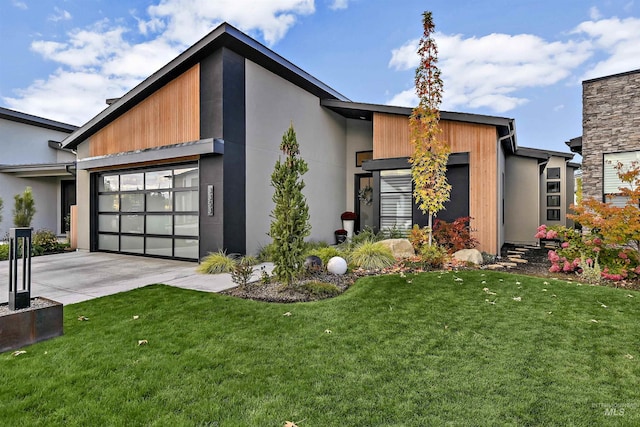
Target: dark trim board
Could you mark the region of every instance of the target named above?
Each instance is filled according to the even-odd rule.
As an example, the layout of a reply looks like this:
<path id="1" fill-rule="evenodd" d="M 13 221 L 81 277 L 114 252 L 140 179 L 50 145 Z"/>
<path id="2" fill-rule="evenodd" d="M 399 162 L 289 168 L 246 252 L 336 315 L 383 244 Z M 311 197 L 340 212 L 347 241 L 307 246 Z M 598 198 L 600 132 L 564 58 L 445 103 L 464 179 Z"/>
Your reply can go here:
<path id="1" fill-rule="evenodd" d="M 246 254 L 246 130 L 245 85 L 245 57 L 223 47 L 222 106 L 223 136 L 225 147 L 223 174 L 224 200 L 223 205 L 224 231 L 223 246 L 228 252 Z"/>
<path id="2" fill-rule="evenodd" d="M 397 169 L 409 169 L 411 166 L 407 157 L 400 157 L 402 158 L 380 159 L 376 159 L 364 161 L 361 168 L 366 171 L 394 170 Z M 463 153 L 451 153 L 448 158 L 447 167 L 459 165 L 469 164 L 469 153 L 465 152 Z"/>

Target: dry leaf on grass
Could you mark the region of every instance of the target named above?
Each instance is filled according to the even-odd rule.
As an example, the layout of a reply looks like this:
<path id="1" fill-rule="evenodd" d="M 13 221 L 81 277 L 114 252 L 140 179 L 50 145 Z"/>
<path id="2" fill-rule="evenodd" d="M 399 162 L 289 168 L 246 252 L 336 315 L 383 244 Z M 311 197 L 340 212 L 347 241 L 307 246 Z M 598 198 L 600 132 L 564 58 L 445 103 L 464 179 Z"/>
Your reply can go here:
<path id="1" fill-rule="evenodd" d="M 332 332 L 330 329 L 326 329 L 324 332 L 324 333 L 329 334 L 333 333 Z"/>
<path id="2" fill-rule="evenodd" d="M 80 315 L 82 316 L 79 316 L 77 320 L 80 321 L 88 321 L 89 319 L 88 317 L 84 316 Z"/>
<path id="3" fill-rule="evenodd" d="M 630 354 L 626 354 L 624 357 L 630 360 L 635 359 L 633 358 L 635 357 Z"/>
<path id="4" fill-rule="evenodd" d="M 512 299 L 515 301 L 519 302 L 521 301 L 521 297 L 517 296 L 519 297 L 513 297 Z"/>
<path id="5" fill-rule="evenodd" d="M 139 315 L 134 315 L 133 318 L 133 320 L 135 320 L 139 319 Z"/>
<path id="6" fill-rule="evenodd" d="M 138 344 L 139 346 L 148 344 L 148 340 L 144 339 L 142 340 L 138 340 Z"/>
<path id="7" fill-rule="evenodd" d="M 26 353 L 26 351 L 20 350 L 16 351 L 15 351 L 11 354 L 15 357 L 19 356 Z"/>
<path id="8" fill-rule="evenodd" d="M 287 312 L 283 314 L 283 316 L 287 316 L 288 317 L 292 315 L 292 314 L 291 312 Z"/>

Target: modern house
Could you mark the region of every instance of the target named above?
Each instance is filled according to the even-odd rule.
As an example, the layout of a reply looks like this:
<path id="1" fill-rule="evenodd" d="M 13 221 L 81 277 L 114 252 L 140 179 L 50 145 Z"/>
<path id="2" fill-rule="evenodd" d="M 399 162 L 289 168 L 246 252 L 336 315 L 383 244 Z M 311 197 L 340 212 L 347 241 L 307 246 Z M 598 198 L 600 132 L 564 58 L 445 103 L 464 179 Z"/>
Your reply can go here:
<path id="1" fill-rule="evenodd" d="M 78 127 L 0 107 L 0 141 L 2 148 L 0 159 L 0 196 L 3 200 L 4 204 L 0 226 L 0 237 L 5 235 L 13 225 L 12 212 L 15 195 L 23 192 L 27 187 L 31 187 L 36 205 L 36 213 L 31 226 L 35 229 L 48 229 L 58 234 L 65 233 L 65 216 L 69 214 L 71 205 L 75 205 L 75 152 L 61 148 L 60 142 Z"/>
<path id="2" fill-rule="evenodd" d="M 624 197 L 618 196 L 620 187 L 625 185 L 619 179 L 613 166 L 619 162 L 629 164 L 634 161 L 640 162 L 640 69 L 590 80 L 583 81 L 583 133 L 581 137 L 574 138 L 566 143 L 572 151 L 582 155 L 583 197 L 601 200 L 611 200 L 614 204 L 623 205 L 627 202 Z"/>
<path id="3" fill-rule="evenodd" d="M 352 210 L 359 214 L 359 228 L 407 227 L 427 220 L 413 207 L 408 159 L 410 152 L 408 121 L 410 108 L 355 103 L 230 25 L 224 23 L 66 138 L 64 148 L 77 150 L 77 214 L 75 220 L 79 248 L 195 260 L 218 249 L 241 253 L 255 253 L 269 241 L 270 212 L 273 206 L 270 176 L 279 154 L 279 142 L 291 122 L 295 127 L 302 157 L 309 163 L 309 171 L 304 177 L 312 227 L 311 239 L 331 241 L 343 211 Z M 542 152 L 532 158 L 533 148 L 524 154 L 517 148 L 514 119 L 452 112 L 442 112 L 443 136 L 452 147 L 447 176 L 453 185 L 451 200 L 439 217 L 449 220 L 469 214 L 482 251 L 497 253 L 505 242 L 522 240 L 519 233 L 526 229 L 531 243 L 540 217 L 529 213 L 542 211 L 540 188 L 534 194 L 521 191 L 532 182 L 543 184 L 541 174 L 557 153 Z M 565 160 L 573 155 L 560 154 L 561 180 L 572 181 L 572 169 Z M 523 163 L 534 165 L 522 171 L 511 160 L 523 158 Z M 529 215 L 512 214 L 515 204 Z M 508 174 L 530 174 L 514 181 Z M 519 197 L 516 201 L 508 200 L 509 193 Z"/>

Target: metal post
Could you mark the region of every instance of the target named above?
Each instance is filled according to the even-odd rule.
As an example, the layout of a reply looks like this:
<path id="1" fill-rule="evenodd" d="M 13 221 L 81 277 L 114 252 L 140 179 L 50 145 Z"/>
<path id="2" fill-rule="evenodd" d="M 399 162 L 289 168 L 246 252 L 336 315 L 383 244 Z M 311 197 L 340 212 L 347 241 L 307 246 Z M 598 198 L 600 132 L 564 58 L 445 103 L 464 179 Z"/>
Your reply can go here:
<path id="1" fill-rule="evenodd" d="M 32 241 L 32 228 L 10 228 L 9 251 L 9 307 L 12 311 L 30 307 L 31 283 L 31 263 Z M 18 282 L 19 260 L 22 257 L 22 282 L 20 288 Z"/>

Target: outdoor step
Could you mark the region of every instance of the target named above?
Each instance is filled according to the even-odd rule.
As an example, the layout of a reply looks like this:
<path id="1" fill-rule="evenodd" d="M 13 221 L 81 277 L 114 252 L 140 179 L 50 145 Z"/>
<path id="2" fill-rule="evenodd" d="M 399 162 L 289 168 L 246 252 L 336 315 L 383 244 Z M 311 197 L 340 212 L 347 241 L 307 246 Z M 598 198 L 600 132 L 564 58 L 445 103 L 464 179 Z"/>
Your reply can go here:
<path id="1" fill-rule="evenodd" d="M 529 262 L 528 261 L 524 259 L 513 257 L 508 257 L 509 261 L 522 264 L 525 263 Z"/>
<path id="2" fill-rule="evenodd" d="M 519 257 L 523 254 L 521 253 L 523 252 L 515 251 L 508 250 L 507 253 L 510 256 Z"/>
<path id="3" fill-rule="evenodd" d="M 505 267 L 511 268 L 512 267 L 517 267 L 518 264 L 514 262 L 498 262 L 500 263 L 496 263 Z"/>
<path id="4" fill-rule="evenodd" d="M 500 264 L 490 264 L 485 267 L 486 269 L 493 270 L 501 269 L 505 268 L 505 266 Z"/>
<path id="5" fill-rule="evenodd" d="M 532 250 L 535 250 L 540 249 L 540 246 L 532 246 L 526 245 L 528 246 L 524 246 L 524 248 Z"/>
<path id="6" fill-rule="evenodd" d="M 548 243 L 544 245 L 544 248 L 547 249 L 556 249 L 560 246 L 557 244 L 550 244 Z"/>
<path id="7" fill-rule="evenodd" d="M 515 251 L 523 253 L 528 252 L 528 249 L 526 248 L 517 247 L 513 249 L 515 250 Z"/>

